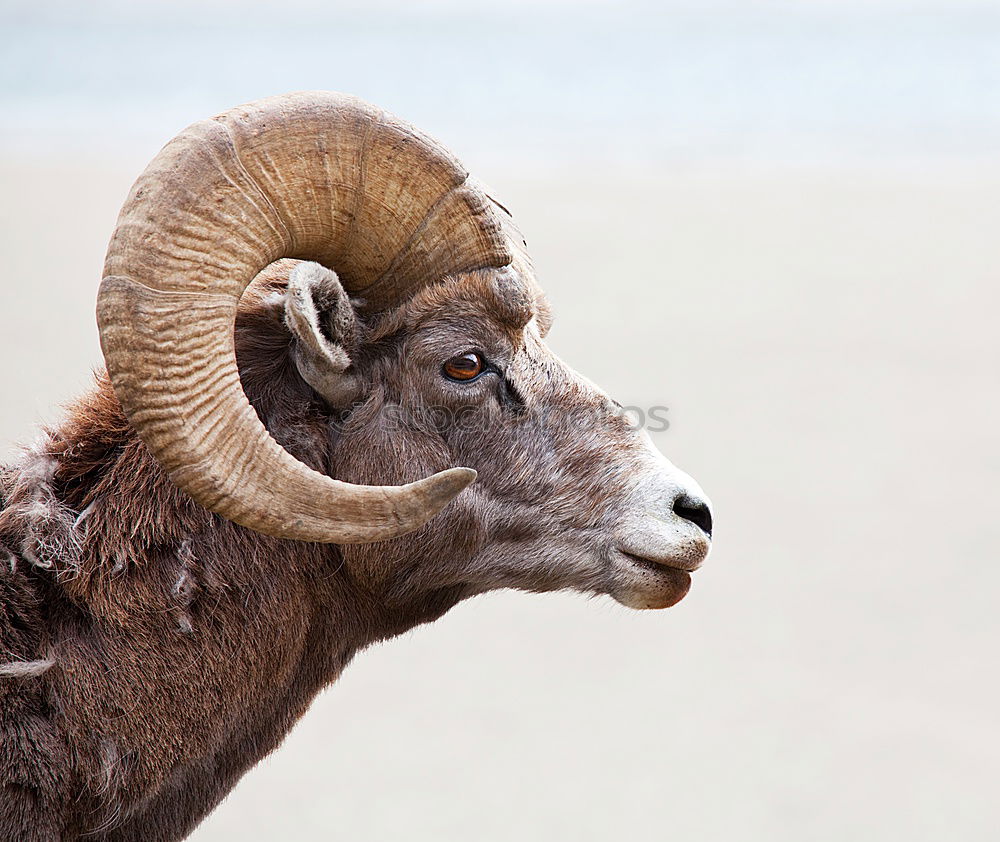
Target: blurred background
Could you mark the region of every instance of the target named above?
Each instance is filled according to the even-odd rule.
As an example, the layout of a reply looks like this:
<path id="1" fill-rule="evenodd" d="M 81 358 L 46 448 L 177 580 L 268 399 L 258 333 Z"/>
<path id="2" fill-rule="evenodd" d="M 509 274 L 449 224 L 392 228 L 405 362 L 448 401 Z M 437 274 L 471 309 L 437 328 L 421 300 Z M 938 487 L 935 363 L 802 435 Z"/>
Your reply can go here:
<path id="1" fill-rule="evenodd" d="M 672 428 L 655 438 L 666 454 L 700 481 L 716 504 L 717 546 L 686 600 L 666 612 L 633 613 L 605 599 L 499 593 L 465 603 L 438 622 L 361 655 L 273 755 L 252 772 L 191 838 L 200 842 L 243 839 L 584 840 L 996 840 L 1000 835 L 996 790 L 1000 769 L 998 646 L 1000 420 L 1000 3 L 956 0 L 598 2 L 445 0 L 77 2 L 0 2 L 0 241 L 8 263 L 0 288 L 0 458 L 10 458 L 101 363 L 92 308 L 107 242 L 128 187 L 157 149 L 188 123 L 250 99 L 301 88 L 347 90 L 397 113 L 448 144 L 518 218 L 558 317 L 550 344 L 564 358 L 630 406 L 669 405 Z"/>

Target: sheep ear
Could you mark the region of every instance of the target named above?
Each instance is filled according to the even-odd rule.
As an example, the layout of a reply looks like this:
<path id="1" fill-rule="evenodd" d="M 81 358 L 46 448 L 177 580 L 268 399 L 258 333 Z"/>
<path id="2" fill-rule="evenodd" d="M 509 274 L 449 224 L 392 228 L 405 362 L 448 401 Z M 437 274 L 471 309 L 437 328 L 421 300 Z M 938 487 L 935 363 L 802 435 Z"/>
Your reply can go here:
<path id="1" fill-rule="evenodd" d="M 357 397 L 358 379 L 349 371 L 351 364 L 350 354 L 355 347 L 358 332 L 355 312 L 346 293 L 334 272 L 317 263 L 304 262 L 295 266 L 290 273 L 285 300 L 285 323 L 295 339 L 294 360 L 303 379 L 333 407 L 346 407 Z"/>

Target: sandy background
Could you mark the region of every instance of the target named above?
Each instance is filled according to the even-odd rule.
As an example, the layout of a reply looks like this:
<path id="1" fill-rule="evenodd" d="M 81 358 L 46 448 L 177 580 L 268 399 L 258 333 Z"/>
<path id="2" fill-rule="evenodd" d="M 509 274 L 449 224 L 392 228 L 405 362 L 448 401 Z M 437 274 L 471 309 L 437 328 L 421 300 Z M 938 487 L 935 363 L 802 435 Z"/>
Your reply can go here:
<path id="1" fill-rule="evenodd" d="M 282 87 L 340 87 L 389 105 L 453 145 L 518 217 L 558 317 L 550 342 L 560 355 L 629 405 L 668 404 L 673 424 L 656 442 L 704 485 L 717 507 L 717 545 L 686 601 L 666 612 L 634 613 L 605 600 L 500 593 L 464 604 L 434 625 L 361 655 L 274 754 L 250 774 L 192 838 L 200 842 L 243 839 L 476 840 L 995 840 L 1000 830 L 995 788 L 1000 769 L 998 649 L 1000 356 L 1000 202 L 999 105 L 984 93 L 1000 70 L 979 46 L 1000 33 L 997 7 L 891 3 L 836 12 L 816 3 L 720 17 L 677 3 L 655 20 L 682 45 L 701 37 L 707 87 L 733 47 L 762 56 L 788 20 L 786 57 L 800 48 L 803 64 L 732 81 L 741 94 L 714 106 L 667 87 L 649 109 L 588 122 L 580 86 L 592 76 L 676 80 L 694 61 L 655 54 L 632 69 L 551 37 L 559 68 L 511 49 L 528 67 L 495 83 L 449 77 L 456 59 L 431 50 L 416 83 L 381 69 L 370 91 L 356 67 L 338 76 L 294 49 L 276 45 L 274 77 L 251 61 L 208 74 L 197 64 L 177 74 L 202 75 L 203 86 L 188 88 L 166 77 L 178 46 L 212 38 L 210 21 L 132 18 L 112 3 L 77 27 L 10 6 L 1 68 L 0 245 L 8 261 L 0 292 L 0 453 L 7 456 L 84 383 L 99 358 L 92 308 L 105 246 L 127 188 L 156 148 L 187 121 Z M 372 42 L 407 52 L 491 23 L 498 12 L 434 5 L 420 28 L 350 24 Z M 162 45 L 116 86 L 101 74 L 101 54 L 133 33 Z M 77 57 L 79 77 L 24 73 L 17 56 L 33 45 Z M 621 55 L 650 25 L 604 10 L 604 26 Z M 328 33 L 332 68 L 340 36 L 327 10 L 304 6 L 295 25 Z M 478 84 L 497 99 L 477 112 L 461 92 Z M 881 73 L 838 88 L 866 60 Z M 267 23 L 246 18 L 246 37 L 266 38 Z M 433 96 L 422 83 L 437 72 L 441 81 Z M 808 39 L 833 27 L 842 40 Z M 564 112 L 546 118 L 546 97 Z M 553 22 L 568 10 L 548 2 Z"/>

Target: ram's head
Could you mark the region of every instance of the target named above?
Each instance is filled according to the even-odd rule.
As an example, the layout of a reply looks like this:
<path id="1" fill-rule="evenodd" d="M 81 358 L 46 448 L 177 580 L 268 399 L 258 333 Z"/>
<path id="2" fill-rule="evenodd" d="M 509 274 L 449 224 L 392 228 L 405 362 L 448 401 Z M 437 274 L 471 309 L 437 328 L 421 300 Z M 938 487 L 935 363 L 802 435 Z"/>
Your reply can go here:
<path id="1" fill-rule="evenodd" d="M 356 576 L 388 600 L 445 588 L 459 597 L 502 586 L 542 591 L 567 587 L 607 594 L 632 607 L 665 607 L 680 599 L 710 548 L 710 510 L 695 483 L 668 463 L 608 396 L 556 358 L 544 343 L 550 315 L 518 233 L 506 212 L 438 144 L 375 108 L 341 95 L 311 93 L 265 100 L 194 125 L 165 148 L 133 188 L 110 246 L 98 309 L 102 343 L 114 385 L 129 419 L 176 483 L 205 507 L 252 530 L 284 538 L 335 543 Z M 247 285 L 269 265 L 255 289 L 260 307 L 287 333 L 294 376 L 320 397 L 329 416 L 329 457 L 319 472 L 296 460 L 272 438 L 242 391 L 235 355 L 234 320 Z"/>

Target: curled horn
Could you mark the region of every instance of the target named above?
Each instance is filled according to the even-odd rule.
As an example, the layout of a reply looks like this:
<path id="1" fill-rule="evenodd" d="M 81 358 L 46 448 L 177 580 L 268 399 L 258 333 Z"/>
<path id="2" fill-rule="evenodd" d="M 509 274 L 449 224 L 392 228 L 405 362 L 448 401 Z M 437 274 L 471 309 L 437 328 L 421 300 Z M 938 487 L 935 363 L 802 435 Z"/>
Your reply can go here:
<path id="1" fill-rule="evenodd" d="M 372 309 L 385 309 L 420 287 L 449 273 L 512 264 L 525 271 L 522 242 L 506 215 L 446 150 L 414 128 L 355 98 L 333 93 L 307 92 L 253 102 L 187 128 L 158 154 L 132 188 L 110 242 L 97 307 L 101 344 L 115 391 L 131 424 L 174 482 L 201 505 L 252 530 L 283 538 L 334 543 L 370 542 L 400 535 L 424 525 L 477 476 L 470 468 L 452 468 L 404 486 L 363 486 L 341 482 L 313 470 L 290 455 L 268 433 L 242 391 L 234 352 L 234 321 L 240 296 L 259 271 L 282 256 L 316 261 L 335 270 L 346 289 Z"/>

